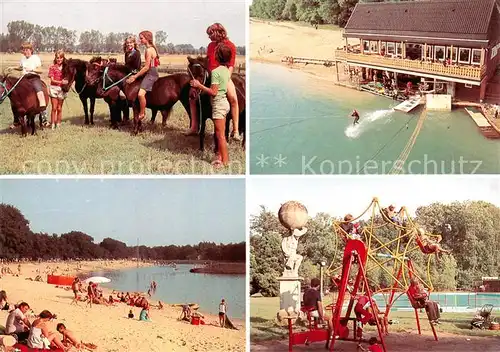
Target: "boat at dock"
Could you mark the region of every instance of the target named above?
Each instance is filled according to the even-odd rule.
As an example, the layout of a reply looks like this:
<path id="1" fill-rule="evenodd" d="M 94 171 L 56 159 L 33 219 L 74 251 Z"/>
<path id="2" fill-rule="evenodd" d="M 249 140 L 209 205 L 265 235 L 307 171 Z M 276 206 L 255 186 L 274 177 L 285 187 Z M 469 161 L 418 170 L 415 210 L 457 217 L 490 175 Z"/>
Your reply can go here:
<path id="1" fill-rule="evenodd" d="M 492 139 L 496 139 L 500 138 L 500 134 L 490 123 L 480 110 L 474 107 L 464 107 L 466 111 L 476 124 L 482 134 L 486 137 Z"/>

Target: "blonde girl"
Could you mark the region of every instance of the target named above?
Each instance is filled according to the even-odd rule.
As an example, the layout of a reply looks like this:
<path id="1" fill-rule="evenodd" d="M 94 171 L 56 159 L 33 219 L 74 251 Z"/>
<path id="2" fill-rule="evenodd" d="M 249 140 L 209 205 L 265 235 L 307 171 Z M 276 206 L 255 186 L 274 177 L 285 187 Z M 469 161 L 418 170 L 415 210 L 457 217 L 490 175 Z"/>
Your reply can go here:
<path id="1" fill-rule="evenodd" d="M 141 120 L 145 117 L 146 99 L 146 93 L 151 91 L 155 82 L 157 81 L 159 77 L 157 68 L 160 64 L 158 53 L 157 49 L 153 42 L 153 34 L 149 31 L 143 31 L 139 33 L 140 43 L 146 46 L 145 57 L 145 65 L 139 72 L 131 76 L 127 81 L 127 83 L 131 84 L 138 78 L 144 75 L 144 79 L 142 80 L 138 96 L 140 108 L 139 119 Z"/>

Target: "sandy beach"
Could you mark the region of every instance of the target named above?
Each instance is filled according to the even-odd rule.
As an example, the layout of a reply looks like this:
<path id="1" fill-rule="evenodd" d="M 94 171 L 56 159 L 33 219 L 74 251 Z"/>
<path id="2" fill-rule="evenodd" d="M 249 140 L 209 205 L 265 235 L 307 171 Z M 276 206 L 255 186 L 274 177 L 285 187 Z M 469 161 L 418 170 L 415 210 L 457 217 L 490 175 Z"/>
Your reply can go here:
<path id="1" fill-rule="evenodd" d="M 39 273 L 45 281 L 47 271 L 62 275 L 83 274 L 88 271 L 121 269 L 136 267 L 138 263 L 131 261 L 97 261 L 93 262 L 85 262 L 21 264 L 21 276 L 5 275 L 0 279 L 0 290 L 6 290 L 10 303 L 28 302 L 36 314 L 46 309 L 57 315 L 57 319 L 51 323 L 55 332 L 56 324 L 62 322 L 83 341 L 94 343 L 99 347 L 96 351 L 106 352 L 131 351 L 137 352 L 168 351 L 245 351 L 245 322 L 231 319 L 240 330 L 223 329 L 217 326 L 218 318 L 204 313 L 206 325 L 198 326 L 178 321 L 180 308 L 168 306 L 180 302 L 166 302 L 165 308 L 161 310 L 154 308 L 150 312 L 152 322 L 142 322 L 138 320 L 140 308 L 133 308 L 134 319 L 127 318 L 130 307 L 120 302 L 111 307 L 95 305 L 90 308 L 83 303 L 71 305 L 73 295 L 71 291 L 62 289 L 46 283 L 30 281 L 26 278 L 33 278 Z M 9 312 L 0 311 L 0 325 L 4 326 Z M 10 264 L 12 272 L 17 272 L 17 265 Z M 104 297 L 109 296 L 109 291 L 104 290 Z M 141 266 L 152 265 L 141 263 Z"/>
<path id="2" fill-rule="evenodd" d="M 331 60 L 334 56 L 334 50 L 338 47 L 345 45 L 345 39 L 342 38 L 342 30 L 338 30 L 315 28 L 310 26 L 288 22 L 265 21 L 251 18 L 250 21 L 250 59 L 253 61 L 286 65 L 285 63 L 281 63 L 281 59 L 286 56 L 290 56 Z M 328 80 L 333 81 L 335 74 L 335 67 L 328 67 L 317 65 L 295 64 L 289 67 L 303 71 Z"/>

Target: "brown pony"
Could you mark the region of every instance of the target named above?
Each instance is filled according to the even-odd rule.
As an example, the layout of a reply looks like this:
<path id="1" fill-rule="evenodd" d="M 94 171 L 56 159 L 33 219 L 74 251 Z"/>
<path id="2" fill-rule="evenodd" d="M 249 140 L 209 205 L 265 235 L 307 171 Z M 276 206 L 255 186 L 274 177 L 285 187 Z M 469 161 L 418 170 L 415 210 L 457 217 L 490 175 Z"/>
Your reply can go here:
<path id="1" fill-rule="evenodd" d="M 236 89 L 239 109 L 239 123 L 238 130 L 240 134 L 243 134 L 242 146 L 245 147 L 246 137 L 246 121 L 245 117 L 246 113 L 245 109 L 246 103 L 246 85 L 245 78 L 237 74 L 233 73 L 231 77 Z M 211 87 L 211 78 L 208 72 L 208 57 L 199 56 L 196 58 L 188 57 L 188 71 L 191 77 L 198 80 L 207 87 Z M 206 94 L 200 94 L 199 99 L 201 107 L 197 109 L 199 114 L 198 119 L 200 128 L 199 136 L 200 140 L 200 150 L 204 150 L 204 144 L 206 124 L 207 119 L 212 119 L 212 106 L 210 97 Z M 229 141 L 229 130 L 231 119 L 231 112 L 230 110 L 226 118 L 226 125 L 225 132 L 226 140 Z M 217 151 L 217 143 L 215 139 L 215 151 Z"/>
<path id="2" fill-rule="evenodd" d="M 39 114 L 48 107 L 40 108 L 38 99 L 36 93 L 30 80 L 35 79 L 40 79 L 35 77 L 29 78 L 22 77 L 19 81 L 17 78 L 6 75 L 0 78 L 0 104 L 8 97 L 11 103 L 11 108 L 15 118 L 20 120 L 22 137 L 27 135 L 27 120 L 31 129 L 31 135 L 35 135 L 35 116 Z M 46 84 L 42 81 L 43 85 L 43 90 L 45 97 L 45 101 L 50 102 Z M 40 128 L 43 129 L 41 116 L 39 116 L 40 120 Z"/>
<path id="3" fill-rule="evenodd" d="M 189 83 L 190 77 L 185 73 L 177 73 L 159 78 L 155 83 L 152 91 L 146 94 L 147 108 L 152 110 L 153 120 L 158 111 L 162 111 L 163 125 L 165 125 L 170 112 L 175 103 L 180 100 L 189 115 L 189 101 L 188 97 L 189 91 Z M 142 78 L 135 81 L 131 84 L 126 84 L 126 79 L 130 73 L 130 69 L 126 66 L 121 64 L 111 64 L 107 65 L 97 65 L 89 66 L 86 81 L 90 84 L 94 84 L 99 81 L 99 86 L 103 85 L 104 82 L 107 88 L 113 83 L 120 82 L 118 85 L 125 94 L 129 103 L 134 108 L 134 123 L 133 134 L 137 134 L 142 128 L 142 122 L 138 118 L 139 109 L 137 96 Z M 106 75 L 104 75 L 104 71 L 107 67 Z"/>

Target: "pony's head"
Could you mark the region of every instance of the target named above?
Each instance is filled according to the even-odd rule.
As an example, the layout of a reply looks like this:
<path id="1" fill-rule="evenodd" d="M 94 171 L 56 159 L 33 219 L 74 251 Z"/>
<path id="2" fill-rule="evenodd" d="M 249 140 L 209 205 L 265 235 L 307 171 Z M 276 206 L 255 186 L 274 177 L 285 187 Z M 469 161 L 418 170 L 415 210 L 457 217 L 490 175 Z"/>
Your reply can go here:
<path id="1" fill-rule="evenodd" d="M 63 78 L 68 82 L 61 87 L 64 92 L 68 92 L 70 88 L 74 82 L 78 74 L 85 75 L 87 68 L 87 62 L 79 59 L 68 59 L 63 67 L 62 74 L 63 72 Z"/>
<path id="2" fill-rule="evenodd" d="M 208 69 L 208 57 L 199 56 L 195 58 L 188 56 L 187 58 L 189 63 L 188 66 L 188 71 L 193 78 L 199 81 L 204 85 L 209 76 Z"/>
<path id="3" fill-rule="evenodd" d="M 10 72 L 10 70 L 11 69 L 7 68 L 0 74 L 0 101 L 1 103 L 4 99 L 5 100 L 8 90 L 7 85 L 9 84 L 13 84 L 7 79 L 9 78 L 8 76 Z"/>
<path id="4" fill-rule="evenodd" d="M 87 66 L 87 70 L 86 74 L 85 81 L 87 85 L 92 86 L 96 85 L 96 84 L 101 77 L 103 70 L 107 63 L 107 60 L 102 58 L 98 56 L 96 57 L 91 58 Z"/>

